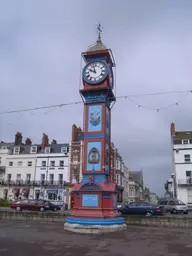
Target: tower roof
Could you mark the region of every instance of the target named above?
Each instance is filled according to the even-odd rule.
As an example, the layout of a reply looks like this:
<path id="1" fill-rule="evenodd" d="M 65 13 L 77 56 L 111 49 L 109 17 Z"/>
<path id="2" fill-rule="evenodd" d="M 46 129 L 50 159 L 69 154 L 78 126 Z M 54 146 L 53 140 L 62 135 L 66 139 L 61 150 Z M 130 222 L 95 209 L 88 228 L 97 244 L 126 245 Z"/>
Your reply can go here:
<path id="1" fill-rule="evenodd" d="M 91 52 L 103 50 L 106 50 L 108 48 L 102 43 L 101 39 L 98 38 L 97 42 L 95 42 L 97 43 L 88 47 L 87 52 Z"/>
<path id="2" fill-rule="evenodd" d="M 106 50 L 107 48 L 102 42 L 101 38 L 101 34 L 102 30 L 101 31 L 101 26 L 100 23 L 97 27 L 98 34 L 98 38 L 95 44 L 88 47 L 87 52 L 91 52 L 103 50 Z"/>

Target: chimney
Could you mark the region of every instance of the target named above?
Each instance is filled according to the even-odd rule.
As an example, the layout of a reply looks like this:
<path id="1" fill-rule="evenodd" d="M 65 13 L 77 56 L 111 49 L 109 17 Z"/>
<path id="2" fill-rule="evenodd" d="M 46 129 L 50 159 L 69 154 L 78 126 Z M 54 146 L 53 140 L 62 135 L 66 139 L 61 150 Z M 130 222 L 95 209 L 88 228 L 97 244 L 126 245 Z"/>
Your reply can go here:
<path id="1" fill-rule="evenodd" d="M 19 132 L 17 132 L 15 136 L 15 145 L 21 145 L 22 143 L 22 134 Z"/>
<path id="2" fill-rule="evenodd" d="M 48 146 L 49 142 L 48 136 L 44 133 L 43 132 L 42 141 L 41 148 L 44 149 Z"/>
<path id="3" fill-rule="evenodd" d="M 28 145 L 32 145 L 32 143 L 31 139 L 27 137 L 25 141 L 25 144 Z"/>
<path id="4" fill-rule="evenodd" d="M 53 144 L 57 144 L 57 142 L 54 138 L 51 143 L 53 146 Z"/>
<path id="5" fill-rule="evenodd" d="M 175 125 L 172 121 L 170 129 L 171 135 L 171 137 L 175 136 Z"/>
<path id="6" fill-rule="evenodd" d="M 77 141 L 78 139 L 78 129 L 76 125 L 74 124 L 73 123 L 72 130 L 72 141 Z"/>

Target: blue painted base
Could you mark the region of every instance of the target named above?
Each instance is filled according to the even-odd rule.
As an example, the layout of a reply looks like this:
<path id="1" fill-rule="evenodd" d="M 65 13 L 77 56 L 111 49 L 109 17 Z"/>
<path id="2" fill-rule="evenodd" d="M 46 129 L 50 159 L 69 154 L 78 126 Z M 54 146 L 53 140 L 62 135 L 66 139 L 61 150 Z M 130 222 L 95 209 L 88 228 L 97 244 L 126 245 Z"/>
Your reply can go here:
<path id="1" fill-rule="evenodd" d="M 102 219 L 87 219 L 72 217 L 67 217 L 66 220 L 66 222 L 72 224 L 89 225 L 119 225 L 125 224 L 125 222 L 124 218 L 120 217 L 116 218 Z"/>

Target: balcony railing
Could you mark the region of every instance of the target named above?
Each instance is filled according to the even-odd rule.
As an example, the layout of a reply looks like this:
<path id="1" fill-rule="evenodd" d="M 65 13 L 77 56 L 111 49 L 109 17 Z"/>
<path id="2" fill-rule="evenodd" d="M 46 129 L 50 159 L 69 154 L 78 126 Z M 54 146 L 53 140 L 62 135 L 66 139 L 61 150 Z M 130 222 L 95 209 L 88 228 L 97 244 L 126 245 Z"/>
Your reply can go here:
<path id="1" fill-rule="evenodd" d="M 192 178 L 188 178 L 184 179 L 179 179 L 178 181 L 178 185 L 183 186 L 181 185 L 185 186 L 184 185 L 187 186 L 188 186 L 192 185 Z"/>
<path id="2" fill-rule="evenodd" d="M 38 181 L 33 181 L 29 180 L 25 181 L 21 180 L 17 181 L 19 180 L 13 181 L 15 180 L 0 180 L 0 186 L 23 186 L 40 187 L 61 187 L 61 188 L 67 185 L 68 184 L 67 182 L 62 180 L 58 181 L 44 181 L 46 180 Z"/>

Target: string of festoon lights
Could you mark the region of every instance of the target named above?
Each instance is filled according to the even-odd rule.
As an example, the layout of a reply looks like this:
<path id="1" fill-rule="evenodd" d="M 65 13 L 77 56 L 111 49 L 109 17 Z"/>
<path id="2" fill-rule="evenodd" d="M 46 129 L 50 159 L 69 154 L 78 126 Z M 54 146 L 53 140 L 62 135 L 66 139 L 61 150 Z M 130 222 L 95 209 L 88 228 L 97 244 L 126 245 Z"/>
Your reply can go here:
<path id="1" fill-rule="evenodd" d="M 161 110 L 164 110 L 171 107 L 177 106 L 190 94 L 192 94 L 192 90 L 181 90 L 179 91 L 175 91 L 157 92 L 153 93 L 137 94 L 124 95 L 120 96 L 116 96 L 117 99 L 123 99 L 127 100 L 127 99 L 134 104 L 139 108 L 141 108 L 158 112 Z M 50 105 L 38 107 L 21 109 L 12 110 L 4 111 L 0 112 L 0 115 L 16 114 L 20 115 L 15 119 L 12 121 L 8 123 L 11 124 L 19 119 L 23 117 L 23 116 L 26 112 L 30 112 L 31 115 L 34 115 L 36 111 L 43 110 L 45 110 L 44 115 L 46 115 L 59 108 L 61 108 L 74 105 L 82 104 L 84 102 L 80 101 L 73 101 L 75 102 L 63 103 L 54 105 Z M 150 96 L 170 95 L 171 94 L 182 94 L 182 96 L 176 102 L 170 103 L 168 105 L 161 107 L 156 108 L 143 105 L 138 102 L 135 98 Z"/>

